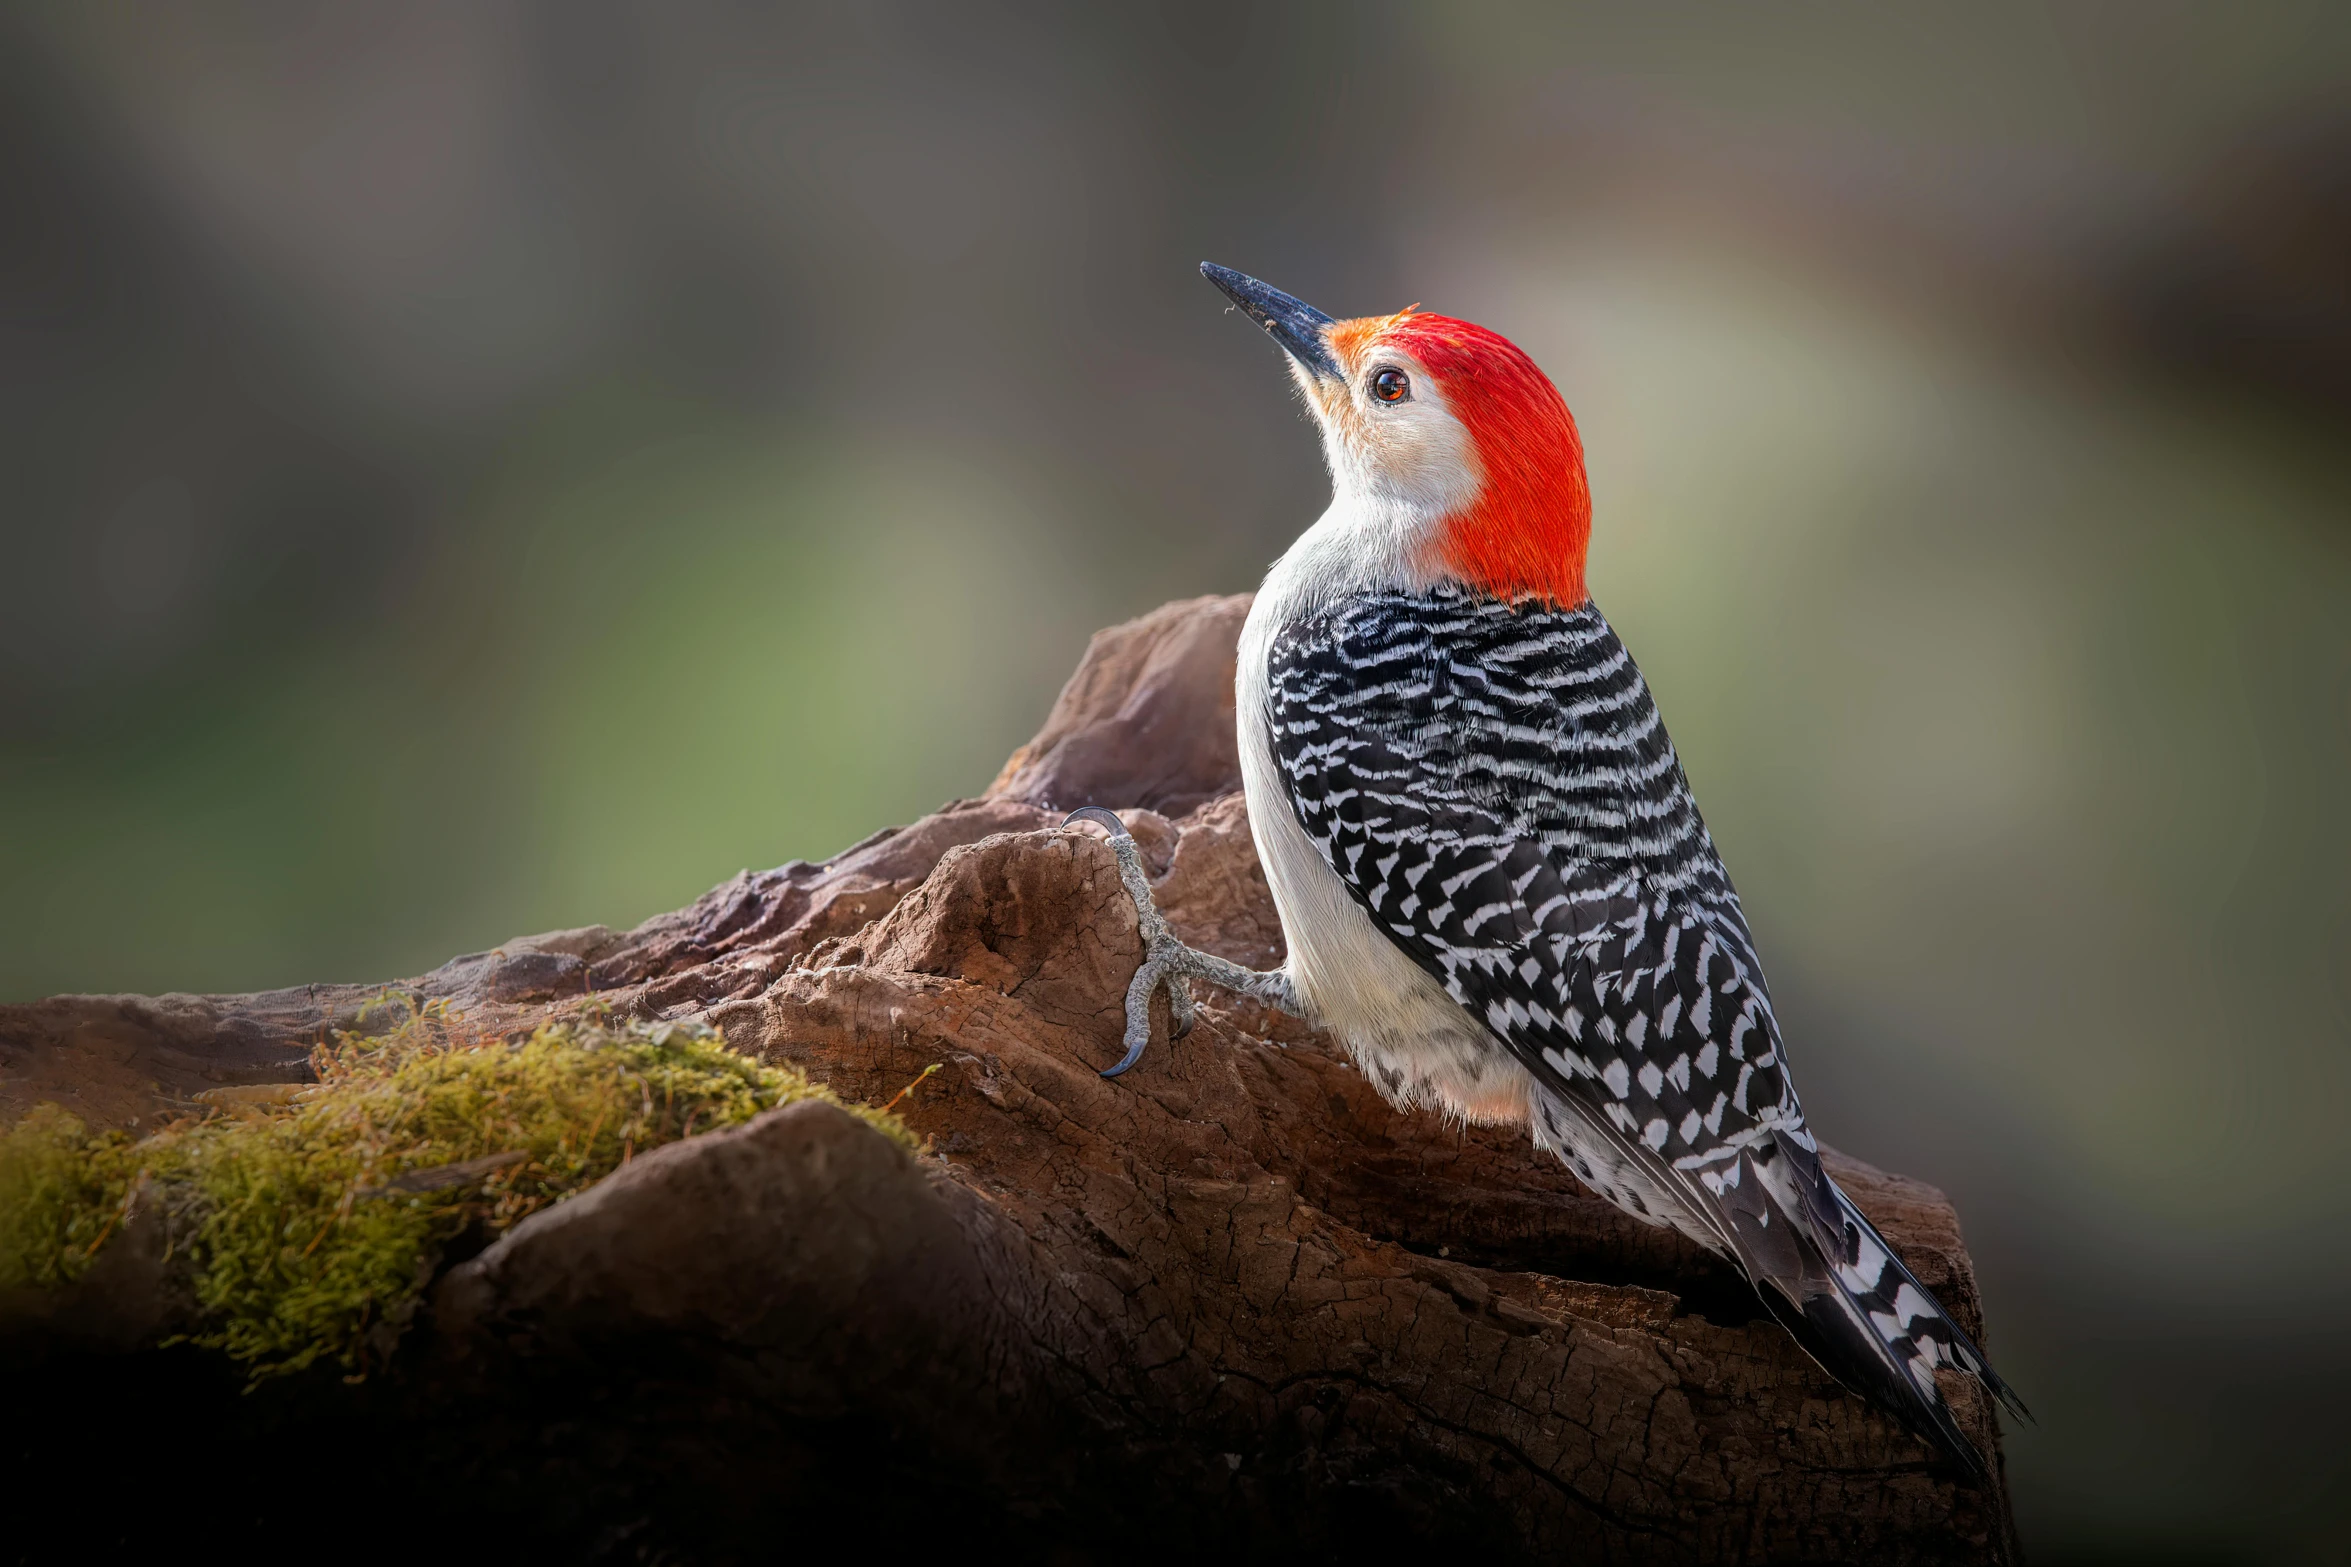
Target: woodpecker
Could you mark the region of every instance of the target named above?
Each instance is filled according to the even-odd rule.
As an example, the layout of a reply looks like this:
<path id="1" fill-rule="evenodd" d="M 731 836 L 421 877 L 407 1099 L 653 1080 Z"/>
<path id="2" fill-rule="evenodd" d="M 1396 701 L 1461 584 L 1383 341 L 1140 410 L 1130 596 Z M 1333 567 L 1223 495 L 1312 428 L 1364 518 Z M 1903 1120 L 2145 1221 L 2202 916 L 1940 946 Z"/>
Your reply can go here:
<path id="1" fill-rule="evenodd" d="M 1938 1367 L 1970 1373 L 2015 1413 L 2025 1411 L 1982 1354 L 1825 1170 L 1794 1090 L 1763 970 L 1734 890 L 1638 667 L 1585 588 L 1591 505 L 1578 429 L 1555 386 L 1523 351 L 1486 327 L 1417 310 L 1339 321 L 1240 272 L 1206 263 L 1201 272 L 1278 343 L 1320 431 L 1334 491 L 1330 506 L 1269 571 L 1239 639 L 1236 710 L 1250 826 L 1288 944 L 1281 970 L 1255 972 L 1181 944 L 1158 914 L 1134 843 L 1107 811 L 1078 811 L 1109 829 L 1146 941 L 1128 994 L 1125 1072 L 1144 1053 L 1152 994 L 1165 986 L 1179 1036 L 1191 1021 L 1190 976 L 1255 996 L 1327 1027 L 1390 1102 L 1483 1124 L 1523 1124 L 1587 1186 L 1644 1222 L 1676 1230 L 1737 1269 L 1816 1362 L 1980 1480 L 1986 1471 L 1934 1380 Z"/>

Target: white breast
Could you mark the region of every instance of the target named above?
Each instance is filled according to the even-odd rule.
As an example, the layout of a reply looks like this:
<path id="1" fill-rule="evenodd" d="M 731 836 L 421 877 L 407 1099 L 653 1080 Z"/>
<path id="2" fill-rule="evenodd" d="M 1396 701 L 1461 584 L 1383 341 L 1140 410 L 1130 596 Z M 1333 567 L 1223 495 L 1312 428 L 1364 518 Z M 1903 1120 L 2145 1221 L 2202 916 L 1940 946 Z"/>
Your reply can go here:
<path id="1" fill-rule="evenodd" d="M 1340 1037 L 1371 1081 L 1399 1108 L 1429 1107 L 1478 1123 L 1526 1121 L 1530 1078 L 1496 1039 L 1372 922 L 1294 816 L 1268 730 L 1270 648 L 1283 625 L 1361 590 L 1407 581 L 1398 563 L 1405 551 L 1365 550 L 1365 519 L 1336 505 L 1274 565 L 1253 606 L 1240 639 L 1236 688 L 1239 750 L 1253 836 L 1285 933 L 1290 979 L 1318 1022 Z"/>

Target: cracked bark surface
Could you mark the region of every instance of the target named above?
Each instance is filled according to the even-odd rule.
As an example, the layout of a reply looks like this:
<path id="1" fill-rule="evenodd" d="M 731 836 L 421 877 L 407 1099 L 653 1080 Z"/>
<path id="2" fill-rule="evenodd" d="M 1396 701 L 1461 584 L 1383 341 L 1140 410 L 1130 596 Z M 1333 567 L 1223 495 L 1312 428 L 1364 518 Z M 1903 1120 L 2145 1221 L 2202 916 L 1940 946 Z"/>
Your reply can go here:
<path id="1" fill-rule="evenodd" d="M 1115 1082 L 1124 988 L 1141 952 L 1107 844 L 1053 823 L 1079 803 L 1117 807 L 1143 847 L 1162 909 L 1184 940 L 1256 967 L 1279 961 L 1280 933 L 1215 736 L 1167 739 L 1218 720 L 1229 759 L 1232 643 L 1245 599 L 1180 604 L 1099 637 L 1041 736 L 1008 764 L 994 791 L 816 865 L 742 876 L 634 932 L 570 931 L 454 962 L 403 987 L 517 1028 L 588 992 L 643 1014 L 706 1017 L 738 1048 L 799 1064 L 852 1099 L 884 1101 L 933 1063 L 942 1068 L 898 1107 L 931 1150 L 912 1159 L 841 1112 L 809 1103 L 663 1149 L 443 1272 L 391 1370 L 363 1388 L 298 1388 L 228 1418 L 240 1441 L 389 1439 L 436 1517 L 602 1559 L 758 1559 L 846 1514 L 915 1545 L 1010 1549 L 1063 1560 L 1297 1559 L 1464 1545 L 1500 1562 L 2011 1562 L 2005 1493 L 1974 1489 L 1815 1368 L 1725 1267 L 1590 1195 L 1515 1129 L 1465 1129 L 1391 1111 L 1326 1036 L 1206 986 L 1195 1032 L 1166 1040 Z M 244 998 L 69 998 L 0 1012 L 10 1107 L 84 1083 L 78 1114 L 125 1124 L 206 1080 L 269 1081 L 324 1026 L 357 1027 L 378 987 L 323 987 Z M 1984 1325 L 1955 1214 L 1933 1188 L 1830 1154 L 1835 1175 L 1972 1334 Z M 31 1377 L 59 1390 L 155 1361 L 130 1342 L 54 1348 Z M 1970 1433 L 1998 1465 L 1998 1429 L 1970 1383 L 1952 1390 Z"/>

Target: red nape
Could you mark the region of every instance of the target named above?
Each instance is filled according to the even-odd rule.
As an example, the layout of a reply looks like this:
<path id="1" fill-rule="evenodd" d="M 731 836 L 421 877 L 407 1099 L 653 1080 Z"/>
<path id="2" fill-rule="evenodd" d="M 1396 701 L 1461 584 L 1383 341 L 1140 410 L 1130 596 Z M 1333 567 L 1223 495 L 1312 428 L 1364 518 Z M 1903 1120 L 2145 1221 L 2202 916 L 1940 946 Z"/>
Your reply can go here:
<path id="1" fill-rule="evenodd" d="M 1438 383 L 1452 409 L 1472 435 L 1484 473 L 1483 489 L 1475 503 L 1446 520 L 1436 547 L 1444 570 L 1497 597 L 1537 596 L 1568 608 L 1583 603 L 1591 508 L 1580 440 L 1572 416 L 1554 385 L 1525 353 L 1500 335 L 1471 323 L 1436 315 L 1406 314 L 1387 326 L 1386 337 L 1419 360 Z"/>

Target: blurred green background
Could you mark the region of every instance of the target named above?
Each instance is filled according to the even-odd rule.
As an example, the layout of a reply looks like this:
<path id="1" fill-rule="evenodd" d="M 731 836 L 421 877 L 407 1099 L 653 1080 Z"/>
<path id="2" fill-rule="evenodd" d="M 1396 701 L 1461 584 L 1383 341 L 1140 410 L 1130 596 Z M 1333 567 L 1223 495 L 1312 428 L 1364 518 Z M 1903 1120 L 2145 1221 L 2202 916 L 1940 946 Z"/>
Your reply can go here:
<path id="1" fill-rule="evenodd" d="M 1038 721 L 1093 628 L 1181 595 L 1248 588 L 1327 493 L 1276 356 L 1192 271 L 1203 257 L 1245 268 L 1342 316 L 1422 303 L 1508 332 L 1550 369 L 1582 422 L 1597 505 L 1594 590 L 1646 665 L 1756 923 L 1816 1120 L 1832 1143 L 1950 1189 L 1969 1225 L 2002 1365 L 2041 1415 L 2009 1448 L 2025 1543 L 2040 1562 L 2351 1561 L 2351 1137 L 2351 442 L 2351 9 L 2336 4 L 1639 7 L 883 5 L 817 9 L 574 4 L 11 6 L 0 17 L 0 1001 L 64 990 L 225 990 L 403 974 L 541 927 L 637 921 L 744 867 L 817 856 L 984 784 Z"/>

